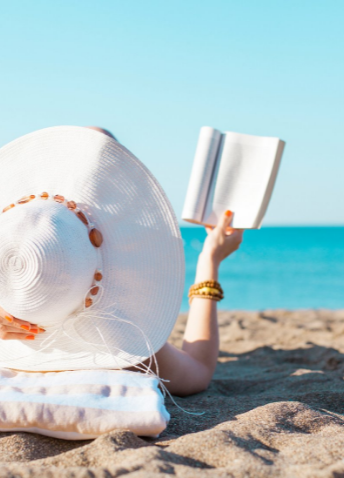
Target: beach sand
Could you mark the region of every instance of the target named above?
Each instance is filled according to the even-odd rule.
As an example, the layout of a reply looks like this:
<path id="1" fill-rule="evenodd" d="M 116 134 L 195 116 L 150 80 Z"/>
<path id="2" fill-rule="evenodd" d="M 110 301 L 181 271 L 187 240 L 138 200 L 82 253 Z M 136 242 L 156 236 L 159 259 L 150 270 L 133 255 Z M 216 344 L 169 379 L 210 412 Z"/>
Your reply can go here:
<path id="1" fill-rule="evenodd" d="M 215 376 L 207 391 L 187 398 L 175 398 L 185 409 L 206 412 L 200 416 L 186 415 L 167 399 L 167 407 L 172 417 L 169 426 L 159 439 L 142 439 L 125 430 L 118 430 L 89 442 L 69 442 L 26 433 L 0 433 L 0 477 L 84 477 L 106 478 L 127 475 L 131 477 L 155 477 L 171 474 L 181 477 L 303 477 L 344 477 L 344 311 L 274 311 L 259 312 L 223 312 L 219 314 L 221 341 L 221 351 Z M 181 314 L 170 341 L 180 345 L 186 317 Z"/>

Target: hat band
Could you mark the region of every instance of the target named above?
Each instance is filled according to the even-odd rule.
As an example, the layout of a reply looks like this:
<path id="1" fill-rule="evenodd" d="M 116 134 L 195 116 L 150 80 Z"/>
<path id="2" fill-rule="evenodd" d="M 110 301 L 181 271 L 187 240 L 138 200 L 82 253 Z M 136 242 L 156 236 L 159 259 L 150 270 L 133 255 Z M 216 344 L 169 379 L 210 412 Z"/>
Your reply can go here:
<path id="1" fill-rule="evenodd" d="M 56 202 L 64 205 L 78 217 L 88 229 L 88 234 L 90 242 L 95 248 L 99 248 L 103 242 L 103 238 L 102 234 L 89 220 L 86 213 L 80 210 L 77 205 L 73 200 L 68 200 L 63 196 L 58 194 L 51 196 L 46 192 L 36 195 L 26 195 L 14 203 L 11 204 L 3 209 L 2 214 L 19 205 L 25 204 L 35 199 L 47 200 L 50 198 Z M 88 291 L 84 300 L 84 306 L 87 308 L 92 306 L 94 302 L 93 298 L 99 293 L 100 283 L 103 277 L 101 267 L 97 267 L 93 277 L 93 283 Z"/>

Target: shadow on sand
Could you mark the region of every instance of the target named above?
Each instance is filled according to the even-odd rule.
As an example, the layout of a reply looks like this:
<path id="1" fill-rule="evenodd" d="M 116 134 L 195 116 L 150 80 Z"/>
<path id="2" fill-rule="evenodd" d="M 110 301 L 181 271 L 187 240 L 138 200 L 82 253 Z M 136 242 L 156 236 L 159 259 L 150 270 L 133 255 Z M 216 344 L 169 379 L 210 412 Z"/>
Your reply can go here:
<path id="1" fill-rule="evenodd" d="M 202 416 L 188 415 L 179 409 L 167 398 L 167 407 L 171 414 L 171 421 L 165 433 L 169 436 L 180 436 L 186 433 L 196 432 L 209 429 L 221 423 L 232 420 L 238 415 L 267 404 L 276 402 L 297 401 L 328 414 L 335 415 L 344 413 L 344 354 L 333 348 L 320 346 L 309 342 L 306 347 L 286 350 L 273 348 L 269 346 L 260 347 L 247 353 L 235 354 L 220 352 L 218 365 L 213 379 L 208 389 L 201 393 L 185 398 L 176 398 L 177 403 L 188 411 L 205 412 Z"/>

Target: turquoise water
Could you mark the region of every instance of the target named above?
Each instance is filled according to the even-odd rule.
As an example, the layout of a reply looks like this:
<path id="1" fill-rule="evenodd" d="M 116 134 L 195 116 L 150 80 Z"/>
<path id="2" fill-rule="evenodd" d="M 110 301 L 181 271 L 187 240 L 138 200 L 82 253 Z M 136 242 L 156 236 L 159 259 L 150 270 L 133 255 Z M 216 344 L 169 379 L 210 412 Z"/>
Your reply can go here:
<path id="1" fill-rule="evenodd" d="M 344 308 L 344 227 L 266 227 L 259 230 L 246 231 L 240 250 L 235 253 L 223 262 L 220 269 L 220 281 L 225 293 L 225 299 L 219 303 L 219 309 L 236 309 L 259 310 L 270 308 L 328 308 L 333 309 Z M 202 227 L 181 227 L 184 245 L 186 264 L 186 281 L 181 311 L 188 310 L 187 290 L 194 281 L 197 259 L 206 235 Z"/>

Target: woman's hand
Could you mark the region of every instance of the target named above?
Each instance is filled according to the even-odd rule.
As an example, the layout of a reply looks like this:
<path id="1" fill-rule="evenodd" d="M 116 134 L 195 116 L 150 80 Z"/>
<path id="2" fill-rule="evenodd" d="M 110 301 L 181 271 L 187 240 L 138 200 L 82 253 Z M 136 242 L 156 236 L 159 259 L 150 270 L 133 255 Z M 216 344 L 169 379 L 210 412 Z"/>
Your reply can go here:
<path id="1" fill-rule="evenodd" d="M 45 332 L 45 329 L 39 327 L 35 324 L 30 323 L 14 317 L 10 314 L 0 307 L 0 339 L 7 340 L 34 340 L 37 334 Z"/>
<path id="2" fill-rule="evenodd" d="M 231 228 L 230 225 L 234 214 L 230 211 L 226 211 L 221 218 L 220 218 L 216 227 L 205 227 L 208 234 L 204 244 L 202 254 L 203 254 L 209 257 L 219 265 L 222 260 L 238 249 L 242 241 L 243 235 L 243 230 L 235 229 Z"/>

